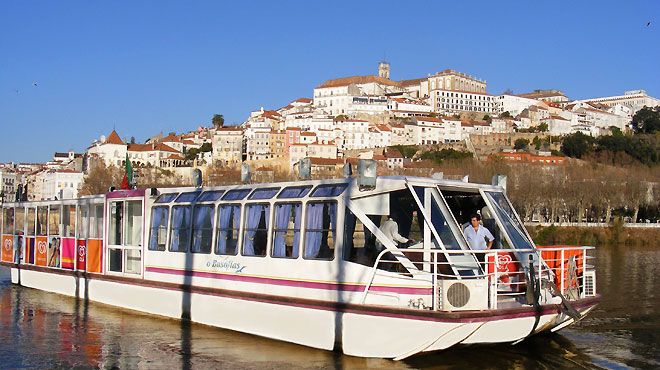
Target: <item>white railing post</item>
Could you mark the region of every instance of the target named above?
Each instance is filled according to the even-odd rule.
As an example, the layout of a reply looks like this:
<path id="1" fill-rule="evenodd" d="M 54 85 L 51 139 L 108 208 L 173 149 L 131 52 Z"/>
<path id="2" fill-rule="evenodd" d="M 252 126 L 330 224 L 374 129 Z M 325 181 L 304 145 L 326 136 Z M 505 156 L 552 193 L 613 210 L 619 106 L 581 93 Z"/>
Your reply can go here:
<path id="1" fill-rule="evenodd" d="M 497 309 L 498 298 L 498 294 L 499 270 L 499 263 L 498 252 L 494 252 L 494 270 L 492 278 L 493 282 L 491 285 L 492 289 L 491 296 L 491 309 Z M 488 271 L 488 264 L 486 259 L 486 271 Z"/>
<path id="2" fill-rule="evenodd" d="M 438 272 L 437 257 L 437 253 L 431 253 L 431 267 L 433 268 L 432 281 L 432 285 L 433 291 L 432 298 L 433 300 L 432 305 L 433 311 L 438 310 L 439 295 L 438 288 Z"/>
<path id="3" fill-rule="evenodd" d="M 583 246 L 582 249 L 583 249 L 583 253 L 582 270 L 583 268 L 582 275 L 582 288 L 580 294 L 580 295 L 583 299 L 585 297 L 586 277 L 586 273 L 587 262 L 586 260 L 587 248 Z"/>
<path id="4" fill-rule="evenodd" d="M 565 294 L 565 279 L 564 275 L 565 265 L 565 256 L 564 252 L 565 250 L 563 247 L 561 250 L 561 257 L 560 267 L 561 271 L 560 278 L 560 290 L 561 294 Z"/>

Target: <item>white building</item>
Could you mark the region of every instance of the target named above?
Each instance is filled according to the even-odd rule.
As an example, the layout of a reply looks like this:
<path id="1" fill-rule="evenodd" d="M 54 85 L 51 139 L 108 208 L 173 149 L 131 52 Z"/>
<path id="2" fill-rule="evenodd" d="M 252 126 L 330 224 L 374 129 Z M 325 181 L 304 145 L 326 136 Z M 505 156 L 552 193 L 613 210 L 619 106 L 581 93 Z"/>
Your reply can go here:
<path id="1" fill-rule="evenodd" d="M 106 166 L 121 166 L 126 157 L 127 149 L 127 145 L 120 138 L 116 131 L 114 129 L 107 138 L 103 137 L 98 141 L 94 143 L 88 148 L 87 153 L 91 155 L 94 155 L 105 162 Z"/>
<path id="2" fill-rule="evenodd" d="M 563 92 L 559 90 L 553 89 L 537 89 L 530 93 L 518 94 L 519 97 L 533 99 L 541 101 L 557 103 L 562 103 L 570 101 Z"/>
<path id="3" fill-rule="evenodd" d="M 242 160 L 244 136 L 243 135 L 243 130 L 239 127 L 224 127 L 216 130 L 213 139 L 213 161 L 225 165 L 238 165 Z"/>
<path id="4" fill-rule="evenodd" d="M 34 200 L 74 199 L 78 197 L 78 193 L 83 182 L 84 178 L 83 173 L 71 170 L 45 170 L 40 173 L 36 180 L 41 182 L 40 186 L 35 186 Z"/>
<path id="5" fill-rule="evenodd" d="M 338 121 L 335 123 L 337 128 L 339 128 L 343 133 L 343 145 L 342 149 L 347 150 L 371 148 L 369 127 L 371 126 L 367 120 L 348 119 L 346 120 Z"/>
<path id="6" fill-rule="evenodd" d="M 655 98 L 648 95 L 645 90 L 630 90 L 632 91 L 627 91 L 622 95 L 614 96 L 610 96 L 578 100 L 580 101 L 601 103 L 611 107 L 617 104 L 625 106 L 631 109 L 633 114 L 645 106 L 650 107 L 660 106 L 660 99 Z"/>
<path id="7" fill-rule="evenodd" d="M 572 128 L 575 124 L 572 120 L 556 115 L 552 115 L 552 116 L 542 119 L 542 123 L 546 123 L 548 126 L 548 133 L 551 135 L 565 135 L 569 134 L 573 132 Z"/>
<path id="8" fill-rule="evenodd" d="M 532 106 L 544 104 L 538 100 L 514 95 L 503 94 L 498 96 L 493 97 L 493 113 L 496 115 L 500 115 L 507 111 L 512 117 L 518 116 L 524 110 Z"/>
<path id="9" fill-rule="evenodd" d="M 387 110 L 387 99 L 385 95 L 391 93 L 399 93 L 405 91 L 399 83 L 389 79 L 389 64 L 382 62 L 379 66 L 379 76 L 374 75 L 346 77 L 326 81 L 314 89 L 314 107 L 334 116 L 344 114 L 350 115 L 362 113 L 373 114 L 383 112 Z"/>
<path id="10" fill-rule="evenodd" d="M 7 169 L 0 169 L 0 191 L 4 196 L 4 201 L 14 201 L 18 185 L 21 184 L 22 178 L 21 174 L 11 170 Z"/>

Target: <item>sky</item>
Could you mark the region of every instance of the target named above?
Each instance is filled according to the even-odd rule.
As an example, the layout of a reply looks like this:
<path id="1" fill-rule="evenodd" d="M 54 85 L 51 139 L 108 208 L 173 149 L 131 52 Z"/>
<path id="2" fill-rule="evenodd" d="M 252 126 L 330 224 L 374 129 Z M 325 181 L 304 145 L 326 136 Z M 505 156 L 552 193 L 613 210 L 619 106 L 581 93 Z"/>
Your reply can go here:
<path id="1" fill-rule="evenodd" d="M 299 97 L 311 97 L 315 86 L 329 79 L 357 75 L 376 74 L 379 60 L 390 61 L 392 80 L 417 78 L 450 68 L 488 81 L 487 92 L 497 95 L 508 88 L 519 94 L 536 89 L 560 89 L 573 99 L 622 94 L 625 90 L 644 89 L 652 96 L 660 97 L 660 1 L 564 1 L 542 2 L 472 1 L 164 1 L 55 1 L 1 0 L 0 5 L 0 162 L 46 162 L 58 151 L 84 151 L 93 140 L 116 129 L 122 138 L 135 137 L 139 143 L 160 132 L 185 132 L 210 123 L 213 114 L 223 114 L 228 125 L 242 123 L 254 109 L 276 109 Z"/>

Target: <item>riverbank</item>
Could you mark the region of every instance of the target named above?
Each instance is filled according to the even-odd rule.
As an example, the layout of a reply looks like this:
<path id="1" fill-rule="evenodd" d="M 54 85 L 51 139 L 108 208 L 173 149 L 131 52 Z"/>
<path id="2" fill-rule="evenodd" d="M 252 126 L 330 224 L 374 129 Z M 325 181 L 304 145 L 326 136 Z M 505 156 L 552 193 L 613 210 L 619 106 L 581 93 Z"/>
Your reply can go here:
<path id="1" fill-rule="evenodd" d="M 603 246 L 630 246 L 653 247 L 660 245 L 660 229 L 654 228 L 634 228 L 624 227 L 620 224 L 614 224 L 608 227 L 590 227 L 528 226 L 527 229 L 537 245 L 580 245 Z"/>

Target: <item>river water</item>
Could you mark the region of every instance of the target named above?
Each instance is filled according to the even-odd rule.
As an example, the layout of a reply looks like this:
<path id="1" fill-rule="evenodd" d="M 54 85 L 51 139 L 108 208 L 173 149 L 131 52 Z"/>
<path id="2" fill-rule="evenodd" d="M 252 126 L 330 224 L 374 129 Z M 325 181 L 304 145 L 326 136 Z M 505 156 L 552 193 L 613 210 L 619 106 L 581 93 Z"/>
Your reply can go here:
<path id="1" fill-rule="evenodd" d="M 603 296 L 602 304 L 579 324 L 555 334 L 535 337 L 516 345 L 482 345 L 458 348 L 428 355 L 417 356 L 401 362 L 386 360 L 356 358 L 220 329 L 147 315 L 94 303 L 88 303 L 53 294 L 11 285 L 7 268 L 0 267 L 0 368 L 32 368 L 37 369 L 60 368 L 115 368 L 196 369 L 217 368 L 240 369 L 327 369 L 377 368 L 382 369 L 398 369 L 421 368 L 432 369 L 497 368 L 660 368 L 660 296 L 656 290 L 657 278 L 660 274 L 660 249 L 619 247 L 597 249 L 597 288 Z"/>

